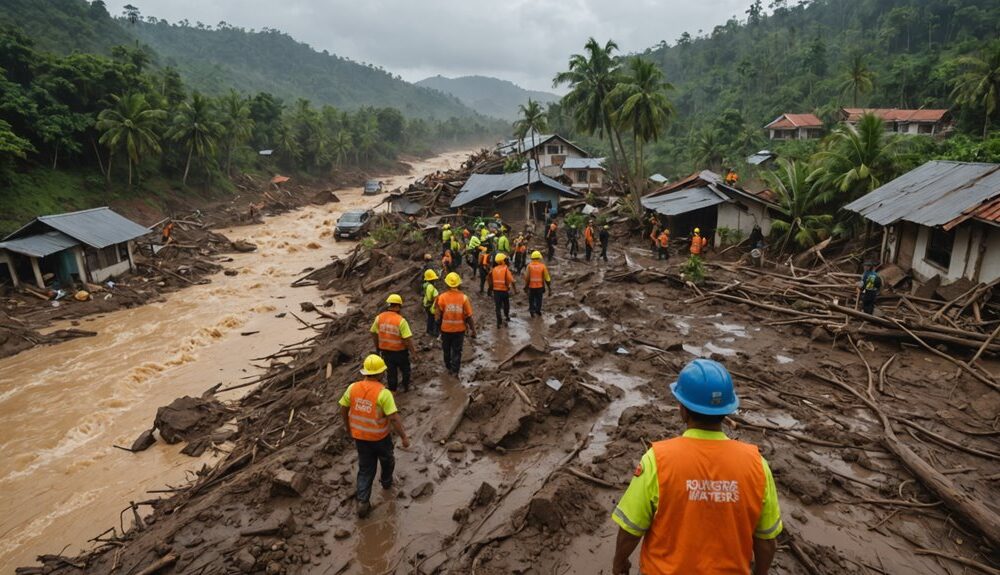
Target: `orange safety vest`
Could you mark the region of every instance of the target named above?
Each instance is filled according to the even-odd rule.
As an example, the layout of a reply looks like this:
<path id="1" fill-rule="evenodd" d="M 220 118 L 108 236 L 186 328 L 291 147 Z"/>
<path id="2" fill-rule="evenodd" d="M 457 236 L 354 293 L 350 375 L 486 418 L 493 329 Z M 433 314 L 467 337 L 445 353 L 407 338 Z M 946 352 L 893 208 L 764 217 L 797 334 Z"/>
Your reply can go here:
<path id="1" fill-rule="evenodd" d="M 481 268 L 489 269 L 490 257 L 488 252 L 482 252 L 479 257 L 479 264 Z"/>
<path id="2" fill-rule="evenodd" d="M 707 239 L 704 238 L 697 234 L 695 234 L 691 240 L 690 253 L 694 255 L 699 255 L 704 246 L 707 244 Z"/>
<path id="3" fill-rule="evenodd" d="M 521 243 L 523 244 L 518 244 L 515 249 L 517 253 L 522 253 L 520 254 L 526 253 L 527 249 L 527 248 L 526 244 Z"/>
<path id="4" fill-rule="evenodd" d="M 584 234 L 585 244 L 592 247 L 594 244 L 594 238 L 592 228 L 589 226 L 585 228 Z"/>
<path id="5" fill-rule="evenodd" d="M 370 380 L 361 380 L 353 384 L 350 390 L 349 421 L 351 434 L 354 439 L 366 441 L 379 441 L 389 435 L 389 425 L 388 420 L 377 405 L 378 396 L 384 388 L 379 382 Z"/>
<path id="6" fill-rule="evenodd" d="M 441 315 L 441 331 L 447 333 L 458 333 L 466 331 L 466 307 L 468 300 L 467 296 L 462 292 L 455 290 L 449 290 L 439 295 L 436 301 L 436 307 L 439 311 Z"/>
<path id="7" fill-rule="evenodd" d="M 539 261 L 533 261 L 527 265 L 528 279 L 528 287 L 532 289 L 540 288 L 544 288 L 544 279 L 547 269 L 545 264 Z"/>
<path id="8" fill-rule="evenodd" d="M 640 557 L 642 573 L 652 575 L 699 573 L 749 575 L 753 552 L 753 535 L 762 511 L 766 483 L 761 456 L 756 446 L 733 440 L 711 440 L 680 437 L 653 443 L 659 484 L 659 503 L 650 528 L 644 537 Z"/>
<path id="9" fill-rule="evenodd" d="M 399 313 L 392 311 L 386 311 L 379 314 L 376 320 L 378 331 L 378 349 L 385 351 L 400 351 L 406 349 L 403 339 L 400 334 L 400 326 L 403 318 Z"/>
<path id="10" fill-rule="evenodd" d="M 493 290 L 505 292 L 509 290 L 514 281 L 513 276 L 509 269 L 505 264 L 501 264 L 494 267 L 491 273 Z"/>
<path id="11" fill-rule="evenodd" d="M 669 233 L 664 232 L 659 235 L 658 240 L 660 247 L 668 247 L 669 243 Z"/>

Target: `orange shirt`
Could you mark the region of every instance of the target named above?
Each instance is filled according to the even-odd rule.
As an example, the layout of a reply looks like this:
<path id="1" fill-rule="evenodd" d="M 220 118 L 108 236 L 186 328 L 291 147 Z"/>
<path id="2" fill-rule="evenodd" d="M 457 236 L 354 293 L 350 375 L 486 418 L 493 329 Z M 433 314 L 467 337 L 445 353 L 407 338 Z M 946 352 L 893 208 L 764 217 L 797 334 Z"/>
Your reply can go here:
<path id="1" fill-rule="evenodd" d="M 546 265 L 540 261 L 535 260 L 529 263 L 527 267 L 527 274 L 528 288 L 535 289 L 544 287 L 546 282 L 551 280 Z"/>
<path id="2" fill-rule="evenodd" d="M 394 311 L 385 311 L 377 316 L 376 321 L 378 332 L 378 349 L 386 351 L 400 351 L 406 349 L 403 339 L 400 332 L 400 328 L 403 318 L 400 314 Z"/>
<path id="3" fill-rule="evenodd" d="M 368 380 L 361 380 L 353 384 L 350 388 L 349 396 L 350 400 L 348 418 L 349 418 L 351 435 L 355 439 L 366 441 L 378 441 L 386 437 L 389 433 L 389 424 L 385 415 L 379 413 L 378 396 L 385 387 L 376 381 Z"/>
<path id="4" fill-rule="evenodd" d="M 468 297 L 460 291 L 451 288 L 450 290 L 440 294 L 437 299 L 435 305 L 437 313 L 441 320 L 441 331 L 447 333 L 457 333 L 466 331 L 466 319 L 472 316 L 473 312 L 471 304 Z"/>
<path id="5" fill-rule="evenodd" d="M 592 247 L 594 244 L 594 238 L 593 231 L 591 226 L 587 226 L 584 231 L 585 244 Z"/>
<path id="6" fill-rule="evenodd" d="M 494 267 L 491 273 L 492 285 L 494 291 L 507 292 L 514 284 L 514 277 L 506 264 L 499 264 Z"/>

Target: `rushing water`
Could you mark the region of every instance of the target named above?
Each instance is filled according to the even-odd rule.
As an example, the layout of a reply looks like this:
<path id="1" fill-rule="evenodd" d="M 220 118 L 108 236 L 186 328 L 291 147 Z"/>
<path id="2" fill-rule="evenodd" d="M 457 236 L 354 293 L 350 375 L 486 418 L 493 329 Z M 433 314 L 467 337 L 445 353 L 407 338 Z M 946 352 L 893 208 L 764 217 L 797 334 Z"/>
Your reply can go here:
<path id="1" fill-rule="evenodd" d="M 263 224 L 220 230 L 233 240 L 245 239 L 259 245 L 256 252 L 234 255 L 227 267 L 240 271 L 237 276 L 214 275 L 210 284 L 191 287 L 167 296 L 166 301 L 82 320 L 81 328 L 99 332 L 97 337 L 76 339 L 56 346 L 35 348 L 0 362 L 0 573 L 12 572 L 15 566 L 31 564 L 39 553 L 57 553 L 65 543 L 71 546 L 63 552 L 69 555 L 87 546 L 86 541 L 119 522 L 118 513 L 132 502 L 154 498 L 145 491 L 183 482 L 188 474 L 206 461 L 179 454 L 180 447 L 159 443 L 144 453 L 132 454 L 113 448 L 113 444 L 128 446 L 141 431 L 151 426 L 157 408 L 182 395 L 198 395 L 216 383 L 233 384 L 257 372 L 250 361 L 313 334 L 291 316 L 276 317 L 283 312 L 299 312 L 299 301 L 319 301 L 320 295 L 314 287 L 292 288 L 288 284 L 306 268 L 322 266 L 332 255 L 345 254 L 354 242 L 334 242 L 332 228 L 341 211 L 373 205 L 385 196 L 364 197 L 359 188 L 336 192 L 342 202 L 304 208 L 265 220 Z M 458 166 L 468 154 L 456 151 L 413 164 L 413 176 Z M 389 189 L 410 183 L 414 176 L 383 178 Z"/>

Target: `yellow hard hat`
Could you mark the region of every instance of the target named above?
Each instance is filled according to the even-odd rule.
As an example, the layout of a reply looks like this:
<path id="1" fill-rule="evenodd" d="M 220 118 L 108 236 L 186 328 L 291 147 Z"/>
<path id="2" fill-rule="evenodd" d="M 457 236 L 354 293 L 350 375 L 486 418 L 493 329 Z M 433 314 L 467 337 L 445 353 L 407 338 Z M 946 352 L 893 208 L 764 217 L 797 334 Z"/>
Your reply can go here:
<path id="1" fill-rule="evenodd" d="M 499 263 L 503 263 L 507 258 L 507 256 L 506 255 L 502 253 L 498 253 L 495 257 L 495 262 L 499 264 Z"/>
<path id="2" fill-rule="evenodd" d="M 460 275 L 454 272 L 450 272 L 445 278 L 445 283 L 450 287 L 454 288 L 460 286 L 462 282 Z"/>
<path id="3" fill-rule="evenodd" d="M 439 277 L 434 270 L 429 269 L 424 272 L 424 281 L 433 281 L 439 279 Z"/>
<path id="4" fill-rule="evenodd" d="M 443 229 L 447 230 L 451 228 L 450 224 L 446 224 L 448 223 L 444 224 Z"/>
<path id="5" fill-rule="evenodd" d="M 530 256 L 532 260 L 538 260 L 542 259 L 542 255 L 540 251 L 536 250 L 531 253 L 531 256 Z"/>
<path id="6" fill-rule="evenodd" d="M 694 231 L 694 233 L 700 233 L 700 228 L 696 228 L 692 231 Z"/>
<path id="7" fill-rule="evenodd" d="M 370 354 L 364 360 L 362 369 L 359 371 L 364 375 L 375 375 L 383 373 L 386 369 L 385 361 L 378 355 L 374 354 Z"/>
<path id="8" fill-rule="evenodd" d="M 501 215 L 499 213 L 495 213 L 494 216 L 494 218 L 501 218 Z"/>
<path id="9" fill-rule="evenodd" d="M 387 298 L 385 303 L 390 304 L 402 305 L 403 303 L 402 297 L 398 294 L 390 294 Z"/>

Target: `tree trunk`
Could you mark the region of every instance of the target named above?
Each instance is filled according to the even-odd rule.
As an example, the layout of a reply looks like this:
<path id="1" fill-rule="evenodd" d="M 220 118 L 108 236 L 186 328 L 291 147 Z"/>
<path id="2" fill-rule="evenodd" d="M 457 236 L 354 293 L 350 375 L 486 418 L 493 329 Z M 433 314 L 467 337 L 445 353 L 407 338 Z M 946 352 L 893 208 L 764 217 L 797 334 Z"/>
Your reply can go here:
<path id="1" fill-rule="evenodd" d="M 189 153 L 187 157 L 186 165 L 184 173 L 182 179 L 182 185 L 186 186 L 186 182 L 188 175 L 193 153 L 193 143 L 189 148 Z"/>
<path id="2" fill-rule="evenodd" d="M 59 148 L 58 144 L 56 144 L 54 152 L 54 155 L 52 169 L 55 170 L 57 169 L 58 156 Z"/>
<path id="3" fill-rule="evenodd" d="M 102 175 L 107 175 L 99 150 L 96 143 L 93 138 L 90 138 L 91 143 L 98 161 L 99 167 L 101 171 Z M 110 165 L 110 150 L 109 152 L 109 167 Z"/>
<path id="4" fill-rule="evenodd" d="M 128 160 L 128 184 L 131 189 L 132 183 L 132 165 L 133 163 L 131 157 Z"/>

